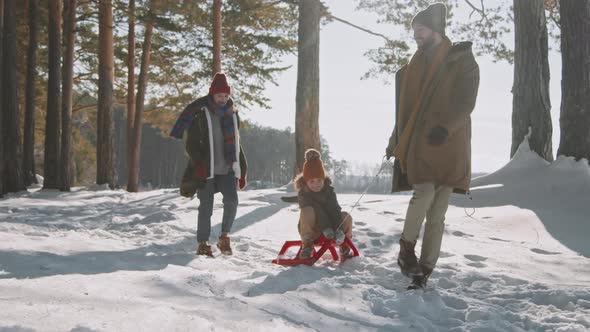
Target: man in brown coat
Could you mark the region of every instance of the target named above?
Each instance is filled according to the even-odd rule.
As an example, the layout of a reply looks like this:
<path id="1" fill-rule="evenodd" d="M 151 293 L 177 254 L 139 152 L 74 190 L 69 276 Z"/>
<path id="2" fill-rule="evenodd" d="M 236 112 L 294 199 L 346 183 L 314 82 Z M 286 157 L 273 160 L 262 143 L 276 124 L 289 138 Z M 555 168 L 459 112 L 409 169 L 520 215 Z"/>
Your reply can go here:
<path id="1" fill-rule="evenodd" d="M 470 115 L 475 105 L 479 82 L 479 69 L 471 49 L 471 42 L 452 43 L 445 34 L 446 18 L 446 6 L 436 2 L 415 16 L 411 25 L 418 48 L 408 64 L 401 68 L 396 75 L 396 123 L 386 151 L 387 158 L 395 157 L 393 187 L 393 192 L 413 189 L 414 193 L 409 205 L 401 238 L 398 262 L 403 273 L 414 279 L 409 288 L 423 288 L 439 257 L 446 213 L 451 192 L 465 193 L 469 190 L 471 171 L 471 122 Z M 420 259 L 416 257 L 414 249 L 423 222 L 426 217 L 426 222 Z"/>

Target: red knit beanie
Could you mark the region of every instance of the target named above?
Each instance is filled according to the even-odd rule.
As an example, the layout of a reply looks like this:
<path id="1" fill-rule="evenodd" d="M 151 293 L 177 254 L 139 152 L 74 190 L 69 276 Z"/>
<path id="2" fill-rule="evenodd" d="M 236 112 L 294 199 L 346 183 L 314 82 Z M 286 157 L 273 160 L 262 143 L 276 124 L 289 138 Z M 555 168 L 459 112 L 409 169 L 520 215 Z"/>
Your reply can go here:
<path id="1" fill-rule="evenodd" d="M 305 154 L 305 161 L 303 167 L 303 178 L 307 181 L 319 178 L 324 179 L 326 176 L 325 171 L 321 157 L 320 153 L 314 149 L 308 149 Z"/>
<path id="2" fill-rule="evenodd" d="M 226 75 L 224 73 L 218 72 L 220 73 L 216 73 L 214 77 L 209 90 L 209 94 L 213 96 L 214 95 L 220 93 L 227 93 L 225 94 L 231 95 L 231 88 L 227 81 Z"/>

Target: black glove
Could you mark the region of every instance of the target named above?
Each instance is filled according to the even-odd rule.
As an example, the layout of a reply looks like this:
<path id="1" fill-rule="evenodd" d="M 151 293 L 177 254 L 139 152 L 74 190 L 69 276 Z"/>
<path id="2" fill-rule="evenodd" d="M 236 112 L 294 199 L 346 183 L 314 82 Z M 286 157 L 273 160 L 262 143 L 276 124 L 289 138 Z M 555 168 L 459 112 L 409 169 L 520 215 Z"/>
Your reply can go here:
<path id="1" fill-rule="evenodd" d="M 437 146 L 444 144 L 447 140 L 449 135 L 447 129 L 441 126 L 437 126 L 433 128 L 432 128 L 429 134 L 428 138 L 428 142 L 430 145 Z"/>
<path id="2" fill-rule="evenodd" d="M 386 153 L 386 159 L 389 160 L 393 157 L 393 148 L 392 148 L 388 146 L 385 151 Z"/>

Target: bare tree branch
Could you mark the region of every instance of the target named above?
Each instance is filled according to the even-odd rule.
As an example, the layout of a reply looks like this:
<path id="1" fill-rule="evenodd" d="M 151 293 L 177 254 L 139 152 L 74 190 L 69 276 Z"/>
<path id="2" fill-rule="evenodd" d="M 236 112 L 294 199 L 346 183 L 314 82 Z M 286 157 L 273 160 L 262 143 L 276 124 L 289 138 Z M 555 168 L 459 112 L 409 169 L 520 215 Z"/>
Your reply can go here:
<path id="1" fill-rule="evenodd" d="M 334 16 L 330 14 L 328 14 L 327 18 L 335 20 L 348 25 L 357 29 L 375 36 L 381 37 L 387 41 L 392 42 L 392 40 L 386 36 L 380 33 L 377 33 L 365 28 L 359 26 L 343 19 Z"/>
<path id="2" fill-rule="evenodd" d="M 320 2 L 322 8 L 322 12 L 323 16 L 331 20 L 334 20 L 345 24 L 372 35 L 380 37 L 387 41 L 392 42 L 392 40 L 386 36 L 380 33 L 377 33 L 352 23 L 346 20 L 337 17 L 331 14 L 328 9 L 320 0 L 316 0 Z M 280 0 L 272 3 L 272 5 L 282 2 L 287 3 L 293 5 L 299 5 L 299 2 L 294 0 Z"/>
<path id="3" fill-rule="evenodd" d="M 470 17 L 471 17 L 473 13 L 477 12 L 481 15 L 482 19 L 483 21 L 484 19 L 489 21 L 487 15 L 483 1 L 484 0 L 481 0 L 481 8 L 476 7 L 470 0 L 464 0 L 473 10 L 470 15 Z"/>

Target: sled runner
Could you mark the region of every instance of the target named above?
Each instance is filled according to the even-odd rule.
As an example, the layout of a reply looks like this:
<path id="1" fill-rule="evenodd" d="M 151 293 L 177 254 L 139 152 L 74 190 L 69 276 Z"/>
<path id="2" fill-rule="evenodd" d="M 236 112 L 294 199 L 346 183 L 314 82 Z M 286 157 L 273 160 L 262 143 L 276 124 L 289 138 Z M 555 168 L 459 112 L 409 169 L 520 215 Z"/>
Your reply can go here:
<path id="1" fill-rule="evenodd" d="M 300 259 L 299 257 L 302 246 L 302 241 L 298 240 L 292 241 L 286 241 L 279 253 L 278 257 L 272 261 L 272 263 L 281 265 L 290 266 L 302 265 L 302 264 L 311 266 L 323 256 L 328 250 L 334 260 L 339 260 L 340 258 L 337 251 L 338 244 L 333 240 L 326 239 L 323 235 L 314 242 L 314 249 L 311 258 L 307 259 Z M 350 239 L 346 238 L 343 244 L 346 244 L 351 250 L 353 258 L 359 256 L 358 251 Z M 300 248 L 294 258 L 282 258 L 289 248 L 298 246 Z"/>

